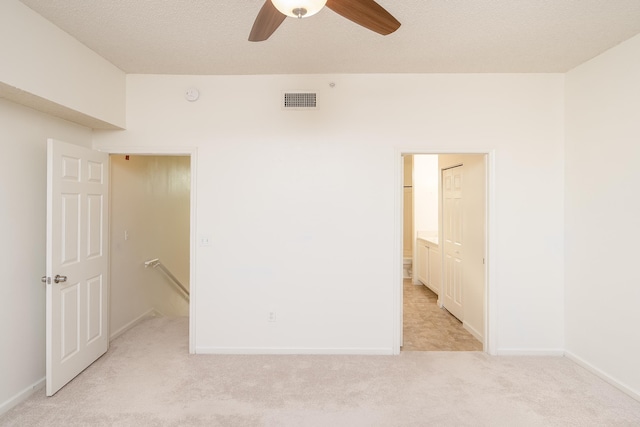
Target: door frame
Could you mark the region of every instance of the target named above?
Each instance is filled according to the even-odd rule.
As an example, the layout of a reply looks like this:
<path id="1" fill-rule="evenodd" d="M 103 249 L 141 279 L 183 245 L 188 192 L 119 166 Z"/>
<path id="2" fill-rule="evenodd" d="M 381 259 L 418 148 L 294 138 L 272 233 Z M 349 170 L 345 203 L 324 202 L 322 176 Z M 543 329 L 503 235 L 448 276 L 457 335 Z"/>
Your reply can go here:
<path id="1" fill-rule="evenodd" d="M 403 317 L 403 286 L 402 261 L 403 237 L 403 155 L 431 155 L 458 154 L 485 155 L 486 162 L 485 175 L 486 190 L 485 195 L 485 252 L 486 256 L 485 283 L 484 336 L 483 348 L 485 352 L 491 355 L 497 355 L 497 346 L 496 342 L 498 322 L 497 317 L 497 298 L 495 250 L 496 230 L 495 208 L 496 204 L 495 179 L 495 162 L 496 154 L 494 149 L 473 149 L 467 150 L 461 149 L 435 150 L 404 148 L 395 148 L 394 153 L 395 179 L 394 192 L 395 217 L 394 232 L 395 247 L 394 254 L 394 281 L 392 301 L 393 301 L 393 354 L 400 354 L 400 348 L 402 343 Z M 438 186 L 441 187 L 441 174 L 438 173 Z M 439 237 L 441 237 L 441 230 L 439 230 Z"/>
<path id="2" fill-rule="evenodd" d="M 190 156 L 190 242 L 189 246 L 190 250 L 189 287 L 190 294 L 189 307 L 189 354 L 195 354 L 196 344 L 196 302 L 197 295 L 196 254 L 196 247 L 197 239 L 196 235 L 197 213 L 197 148 L 193 147 L 160 147 L 103 147 L 95 150 L 114 155 L 166 156 Z M 109 251 L 111 246 L 109 242 Z"/>

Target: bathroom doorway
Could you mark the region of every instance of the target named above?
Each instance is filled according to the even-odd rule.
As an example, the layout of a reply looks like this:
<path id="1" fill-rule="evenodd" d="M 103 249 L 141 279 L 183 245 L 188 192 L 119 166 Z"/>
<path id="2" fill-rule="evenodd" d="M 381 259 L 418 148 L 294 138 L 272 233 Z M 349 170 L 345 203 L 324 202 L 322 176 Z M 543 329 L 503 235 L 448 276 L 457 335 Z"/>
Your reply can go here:
<path id="1" fill-rule="evenodd" d="M 487 284 L 486 264 L 487 158 L 486 154 L 443 154 L 402 153 L 402 254 L 403 260 L 400 310 L 402 314 L 401 351 L 483 351 L 486 342 Z M 452 184 L 456 186 L 458 199 L 454 200 L 450 197 Z M 452 171 L 458 172 L 452 177 Z"/>

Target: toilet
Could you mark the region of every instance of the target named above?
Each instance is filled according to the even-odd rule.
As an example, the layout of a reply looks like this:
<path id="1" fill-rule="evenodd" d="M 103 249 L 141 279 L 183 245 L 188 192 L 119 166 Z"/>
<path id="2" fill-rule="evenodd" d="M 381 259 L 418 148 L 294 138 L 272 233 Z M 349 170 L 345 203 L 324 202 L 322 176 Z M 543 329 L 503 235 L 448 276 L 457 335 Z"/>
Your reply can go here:
<path id="1" fill-rule="evenodd" d="M 403 277 L 404 279 L 408 279 L 412 277 L 412 258 L 403 257 Z"/>

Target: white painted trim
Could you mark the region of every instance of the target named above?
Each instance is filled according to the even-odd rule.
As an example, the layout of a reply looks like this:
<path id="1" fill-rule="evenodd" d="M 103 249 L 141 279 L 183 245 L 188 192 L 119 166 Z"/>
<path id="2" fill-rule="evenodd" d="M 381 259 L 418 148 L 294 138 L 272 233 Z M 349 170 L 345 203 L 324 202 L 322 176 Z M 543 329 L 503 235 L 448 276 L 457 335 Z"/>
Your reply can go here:
<path id="1" fill-rule="evenodd" d="M 392 317 L 393 321 L 392 336 L 392 354 L 399 355 L 403 344 L 403 258 L 403 213 L 404 205 L 403 200 L 404 192 L 399 190 L 403 189 L 404 174 L 404 165 L 402 156 L 402 152 L 396 149 L 394 152 L 394 171 L 395 175 L 394 186 L 394 202 L 395 206 L 394 213 L 394 240 L 396 244 L 392 246 L 390 255 L 393 260 L 393 264 L 394 278 L 399 281 L 399 287 L 397 284 L 392 290 Z"/>
<path id="2" fill-rule="evenodd" d="M 95 149 L 97 151 L 112 154 L 117 154 L 124 155 L 128 154 L 133 155 L 143 155 L 154 156 L 158 155 L 177 156 L 183 155 L 184 156 L 196 154 L 197 150 L 197 147 L 168 147 L 102 147 Z"/>
<path id="3" fill-rule="evenodd" d="M 141 155 L 181 155 L 190 156 L 191 161 L 190 168 L 191 183 L 190 194 L 190 280 L 189 289 L 190 293 L 189 312 L 189 354 L 196 354 L 196 300 L 198 287 L 197 286 L 196 261 L 197 257 L 197 211 L 197 147 L 104 147 L 97 150 L 111 154 L 120 154 L 124 155 L 128 154 Z"/>
<path id="4" fill-rule="evenodd" d="M 393 355 L 393 348 L 279 348 L 241 347 L 237 348 L 225 347 L 196 347 L 196 354 L 219 354 L 242 355 Z"/>
<path id="5" fill-rule="evenodd" d="M 495 265 L 496 261 L 495 245 L 490 244 L 496 241 L 496 230 L 497 222 L 495 217 L 496 195 L 495 163 L 496 149 L 429 149 L 394 148 L 395 169 L 394 226 L 394 234 L 395 242 L 393 256 L 396 285 L 393 294 L 393 354 L 400 354 L 401 331 L 403 326 L 402 311 L 403 295 L 402 264 L 401 257 L 397 255 L 402 253 L 402 193 L 402 154 L 428 154 L 436 155 L 445 154 L 479 154 L 486 155 L 486 183 L 485 206 L 486 210 L 485 223 L 486 228 L 485 241 L 486 246 L 485 315 L 485 327 L 483 345 L 484 351 L 491 355 L 497 355 L 498 305 Z M 441 308 L 439 297 L 438 303 Z"/>
<path id="6" fill-rule="evenodd" d="M 616 379 L 570 351 L 565 351 L 565 355 L 567 358 L 608 383 L 617 388 L 634 399 L 640 401 L 640 392 L 633 389 L 621 381 Z"/>
<path id="7" fill-rule="evenodd" d="M 197 259 L 197 192 L 197 150 L 195 147 L 191 153 L 190 193 L 190 260 L 190 278 L 189 327 L 189 354 L 195 354 L 196 342 L 196 296 L 198 290 L 196 284 L 197 271 L 196 267 Z"/>
<path id="8" fill-rule="evenodd" d="M 564 349 L 540 349 L 518 348 L 508 348 L 506 349 L 497 349 L 496 354 L 498 356 L 546 356 L 561 357 L 565 355 Z"/>
<path id="9" fill-rule="evenodd" d="M 482 334 L 466 322 L 463 321 L 463 328 L 469 332 L 472 335 L 479 341 L 483 343 L 484 343 L 484 340 Z"/>
<path id="10" fill-rule="evenodd" d="M 38 391 L 44 388 L 46 383 L 46 377 L 42 377 L 42 378 L 26 388 L 4 402 L 0 404 L 0 416 L 26 400 L 33 394 Z"/>
<path id="11" fill-rule="evenodd" d="M 111 334 L 109 340 L 110 342 L 117 338 L 143 321 L 151 317 L 162 316 L 160 312 L 152 308 L 134 319 L 116 331 Z"/>
<path id="12" fill-rule="evenodd" d="M 498 296 L 497 285 L 494 279 L 498 276 L 495 274 L 497 262 L 496 249 L 496 245 L 492 243 L 497 241 L 496 230 L 497 230 L 496 213 L 496 150 L 489 150 L 486 159 L 486 209 L 485 215 L 486 237 L 485 245 L 486 243 L 485 294 L 486 309 L 485 316 L 485 329 L 484 333 L 485 339 L 484 343 L 486 352 L 491 355 L 497 355 L 498 341 L 497 333 L 498 327 Z"/>

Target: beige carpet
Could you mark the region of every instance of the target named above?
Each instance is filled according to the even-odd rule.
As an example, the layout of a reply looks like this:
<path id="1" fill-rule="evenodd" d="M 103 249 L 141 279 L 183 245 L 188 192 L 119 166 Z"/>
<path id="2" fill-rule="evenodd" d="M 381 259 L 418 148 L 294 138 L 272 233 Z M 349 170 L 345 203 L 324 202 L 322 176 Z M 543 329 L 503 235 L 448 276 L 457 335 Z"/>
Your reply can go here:
<path id="1" fill-rule="evenodd" d="M 114 341 L 109 352 L 53 397 L 47 399 L 42 390 L 0 418 L 1 426 L 393 426 L 640 426 L 640 404 L 565 358 L 491 357 L 479 352 L 405 352 L 398 356 L 199 356 L 187 355 L 187 319 L 154 318 L 146 321 Z"/>

